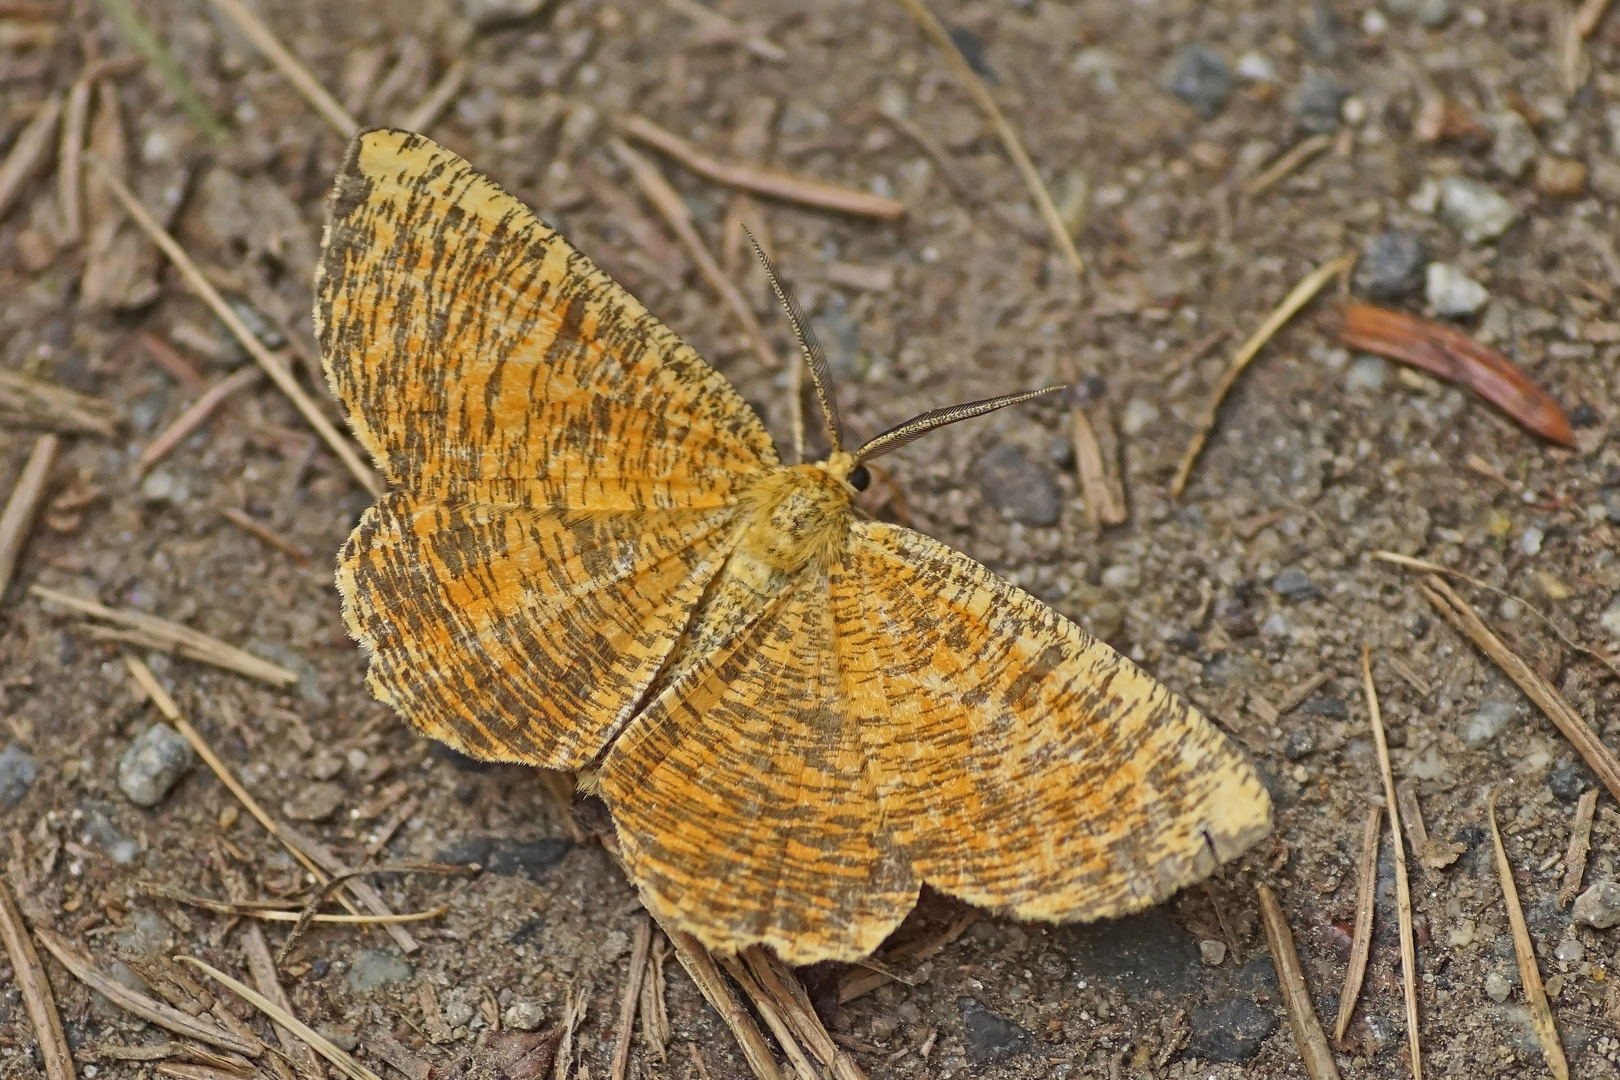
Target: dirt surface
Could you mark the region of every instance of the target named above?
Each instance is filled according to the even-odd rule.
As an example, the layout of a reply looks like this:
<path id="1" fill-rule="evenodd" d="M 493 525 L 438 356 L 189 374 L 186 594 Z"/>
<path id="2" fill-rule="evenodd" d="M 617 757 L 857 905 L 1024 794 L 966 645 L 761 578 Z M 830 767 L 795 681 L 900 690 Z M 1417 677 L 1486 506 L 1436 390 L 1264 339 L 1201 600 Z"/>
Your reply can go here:
<path id="1" fill-rule="evenodd" d="M 1205 707 L 1254 757 L 1278 802 L 1274 839 L 1154 912 L 1107 926 L 1051 928 L 984 919 L 898 984 L 838 1007 L 829 971 L 807 973 L 833 1029 L 872 1077 L 1304 1076 L 1258 924 L 1255 884 L 1273 886 L 1293 927 L 1318 1015 L 1331 1025 L 1349 955 L 1365 807 L 1382 799 L 1358 672 L 1361 646 L 1373 646 L 1396 778 L 1413 780 L 1430 834 L 1466 849 L 1449 869 L 1413 868 L 1424 1062 L 1433 1076 L 1542 1075 L 1493 865 L 1483 801 L 1492 786 L 1538 956 L 1576 1077 L 1617 1073 L 1616 940 L 1556 906 L 1576 797 L 1595 780 L 1521 692 L 1429 610 L 1410 576 L 1368 558 L 1376 548 L 1418 555 L 1467 571 L 1501 592 L 1460 585 L 1491 623 L 1611 741 L 1620 737 L 1615 683 L 1532 614 L 1543 609 L 1572 640 L 1607 648 L 1620 633 L 1614 522 L 1620 522 L 1620 259 L 1620 16 L 1610 15 L 1586 44 L 1593 77 L 1566 93 L 1554 5 L 1144 0 L 940 4 L 1070 217 L 1088 266 L 1083 289 L 1067 273 L 993 133 L 896 3 L 720 4 L 785 49 L 785 63 L 704 38 L 673 8 L 569 0 L 514 24 L 476 30 L 467 16 L 508 4 L 277 3 L 258 8 L 296 54 L 367 122 L 398 122 L 458 60 L 469 79 L 431 132 L 533 205 L 736 382 L 780 439 L 788 432 L 787 377 L 767 369 L 608 149 L 611 115 L 633 109 L 711 152 L 901 198 L 908 213 L 892 226 L 763 201 L 750 212 L 821 330 L 851 431 L 862 437 L 935 406 L 1078 377 L 1120 429 L 1130 522 L 1097 535 L 1086 527 L 1065 401 L 1045 401 L 944 430 L 885 462 L 904 505 L 878 483 L 870 510 L 908 519 L 1031 589 Z M 450 905 L 406 954 L 382 932 L 320 927 L 298 943 L 283 974 L 295 1011 L 381 1064 L 396 1046 L 413 1080 L 459 1061 L 494 1016 L 553 1026 L 572 988 L 586 994 L 578 1073 L 605 1076 L 638 903 L 602 849 L 571 842 L 569 824 L 531 771 L 453 761 L 368 698 L 331 581 L 332 555 L 369 499 L 266 382 L 234 395 L 216 418 L 140 478 L 135 459 L 200 393 L 153 360 L 137 334 L 156 333 L 212 383 L 247 358 L 98 194 L 86 206 L 90 247 L 61 244 L 56 189 L 47 168 L 0 223 L 0 366 L 104 399 L 122 418 L 116 437 L 69 436 L 0 615 L 3 824 L 56 925 L 101 960 L 188 951 L 235 972 L 244 964 L 227 919 L 147 896 L 144 880 L 223 897 L 233 874 L 257 897 L 294 892 L 302 873 L 204 769 L 194 768 L 151 810 L 134 805 L 117 783 L 120 758 L 159 715 L 137 695 L 117 650 L 26 592 L 35 583 L 184 623 L 301 673 L 288 693 L 181 658 L 139 653 L 256 798 L 356 862 L 390 815 L 414 805 L 379 857 L 485 862 L 482 876 L 381 878 L 396 911 Z M 91 120 L 93 146 L 126 157 L 131 183 L 221 284 L 309 349 L 308 288 L 327 188 L 344 143 L 207 3 L 141 4 L 228 134 L 211 144 L 149 71 L 116 76 L 121 121 Z M 1572 414 L 1578 448 L 1551 448 L 1471 396 L 1335 347 L 1332 289 L 1284 330 L 1233 392 L 1182 501 L 1164 491 L 1231 350 L 1314 264 L 1402 230 L 1490 292 L 1463 325 L 1507 351 Z M 0 145 L 10 146 L 49 92 L 66 92 L 87 57 L 130 55 L 100 7 L 46 8 L 54 43 L 0 48 Z M 1357 1077 L 1408 1075 L 1387 831 L 1371 969 L 1339 1063 Z M 693 1043 L 716 1078 L 749 1075 L 727 1031 L 673 961 L 667 994 L 675 1035 L 667 1062 L 634 1051 L 640 1076 L 694 1077 Z M 106 1076 L 152 1076 L 152 1065 L 107 1062 L 91 1048 L 160 1038 L 53 968 L 70 1041 Z M 1470 244 L 1433 192 L 1457 175 L 1506 195 L 1517 217 L 1499 236 Z M 42 1076 L 34 1035 L 7 967 L 0 988 L 0 1076 Z M 711 250 L 721 251 L 733 193 L 664 162 Z M 1314 133 L 1332 145 L 1260 194 L 1243 189 L 1278 153 Z M 1603 797 L 1585 884 L 1615 877 L 1620 817 Z M 735 248 L 723 252 L 785 356 L 789 338 L 755 271 Z M 0 489 L 11 490 L 38 432 L 0 430 Z M 303 563 L 220 516 L 238 509 L 310 557 Z M 936 932 L 957 910 L 929 897 L 900 937 Z M 1387 286 L 1393 306 L 1425 311 L 1422 269 Z M 1319 672 L 1330 679 L 1284 716 L 1275 708 Z M 1453 129 L 1431 141 L 1434 98 L 1453 103 Z M 1188 362 L 1191 346 L 1224 329 L 1226 342 Z"/>

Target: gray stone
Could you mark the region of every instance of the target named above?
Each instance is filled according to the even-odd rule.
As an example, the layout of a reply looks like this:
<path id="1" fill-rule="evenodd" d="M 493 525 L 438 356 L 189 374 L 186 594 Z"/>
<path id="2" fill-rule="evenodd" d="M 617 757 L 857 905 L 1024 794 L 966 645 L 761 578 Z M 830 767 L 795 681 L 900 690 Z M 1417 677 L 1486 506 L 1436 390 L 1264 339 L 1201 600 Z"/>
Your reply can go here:
<path id="1" fill-rule="evenodd" d="M 1387 374 L 1387 363 L 1383 358 L 1370 355 L 1359 355 L 1347 368 L 1344 383 L 1346 393 L 1373 393 L 1382 390 Z"/>
<path id="2" fill-rule="evenodd" d="M 1512 988 L 1507 978 L 1500 973 L 1494 971 L 1486 975 L 1483 986 L 1484 992 L 1489 999 L 1499 1004 L 1505 1002 L 1511 993 Z"/>
<path id="3" fill-rule="evenodd" d="M 1460 734 L 1464 744 L 1473 749 L 1479 749 L 1489 745 L 1520 717 L 1520 708 L 1515 702 L 1498 699 L 1484 701 L 1478 710 L 1466 721 Z"/>
<path id="4" fill-rule="evenodd" d="M 141 495 L 146 501 L 156 504 L 174 504 L 183 503 L 189 495 L 185 482 L 168 470 L 159 469 L 151 472 L 143 479 L 140 490 Z"/>
<path id="5" fill-rule="evenodd" d="M 1573 922 L 1599 929 L 1605 929 L 1620 923 L 1620 883 L 1604 880 L 1595 882 L 1575 900 L 1571 912 Z"/>
<path id="6" fill-rule="evenodd" d="M 990 1011 L 974 998 L 962 997 L 957 1000 L 963 1021 L 963 1037 L 969 1064 L 979 1068 L 1007 1060 L 1031 1048 L 1035 1043 L 1034 1036 L 1019 1025 Z"/>
<path id="7" fill-rule="evenodd" d="M 1313 0 L 1310 10 L 1304 21 L 1303 29 L 1306 44 L 1314 56 L 1324 60 L 1333 60 L 1339 57 L 1343 50 L 1345 39 L 1345 28 L 1331 0 Z"/>
<path id="8" fill-rule="evenodd" d="M 283 811 L 286 817 L 296 821 L 319 822 L 331 817 L 345 799 L 347 793 L 340 785 L 329 782 L 317 782 L 307 786 L 291 799 L 283 803 Z"/>
<path id="9" fill-rule="evenodd" d="M 1292 761 L 1302 760 L 1315 751 L 1316 747 L 1315 735 L 1309 726 L 1302 725 L 1291 730 L 1285 740 L 1283 751 L 1285 757 Z"/>
<path id="10" fill-rule="evenodd" d="M 1585 952 L 1584 945 L 1576 938 L 1567 938 L 1559 943 L 1554 952 L 1555 959 L 1568 963 L 1577 963 L 1583 960 Z"/>
<path id="11" fill-rule="evenodd" d="M 1535 526 L 1531 526 L 1522 531 L 1516 545 L 1521 553 L 1528 556 L 1534 556 L 1540 554 L 1545 536 L 1544 530 Z"/>
<path id="12" fill-rule="evenodd" d="M 1297 568 L 1288 568 L 1280 573 L 1272 580 L 1271 585 L 1274 591 L 1285 599 L 1294 600 L 1303 599 L 1317 594 L 1319 590 L 1308 574 Z"/>
<path id="13" fill-rule="evenodd" d="M 1264 1042 L 1280 1026 L 1275 1013 L 1247 996 L 1234 996 L 1221 1001 L 1199 1006 L 1190 1011 L 1189 1021 L 1192 1032 L 1185 1049 L 1185 1056 L 1208 1062 L 1237 1063 L 1247 1061 L 1257 1053 Z"/>
<path id="14" fill-rule="evenodd" d="M 1351 92 L 1342 86 L 1328 73 L 1314 68 L 1306 68 L 1290 107 L 1299 126 L 1306 131 L 1316 134 L 1330 134 L 1337 130 L 1340 120 L 1340 105 Z"/>
<path id="15" fill-rule="evenodd" d="M 1444 25 L 1452 17 L 1452 6 L 1449 0 L 1418 0 L 1416 7 L 1416 15 L 1418 20 L 1424 27 L 1433 29 Z"/>
<path id="16" fill-rule="evenodd" d="M 1321 695 L 1310 698 L 1299 708 L 1303 714 L 1318 716 L 1337 721 L 1349 720 L 1349 710 L 1347 705 L 1342 699 L 1335 696 Z"/>
<path id="17" fill-rule="evenodd" d="M 117 777 L 118 786 L 131 801 L 143 807 L 157 806 L 194 762 L 193 751 L 185 738 L 165 723 L 157 723 L 135 738 L 119 762 Z"/>
<path id="18" fill-rule="evenodd" d="M 1129 995 L 1165 994 L 1168 998 L 1186 995 L 1198 986 L 1202 965 L 1197 939 L 1171 919 L 1163 908 L 1154 908 L 1142 914 L 1058 930 L 1059 940 L 1067 940 L 1066 954 L 1081 977 L 1115 983 Z"/>
<path id="19" fill-rule="evenodd" d="M 1428 256 L 1425 243 L 1419 233 L 1403 230 L 1389 230 L 1373 237 L 1367 244 L 1355 270 L 1354 283 L 1359 291 L 1373 299 L 1393 299 L 1405 295 L 1420 285 L 1424 279 L 1423 272 Z"/>
<path id="20" fill-rule="evenodd" d="M 1213 118 L 1223 107 L 1232 90 L 1234 81 L 1227 63 L 1221 56 L 1202 44 L 1194 42 L 1183 45 L 1164 72 L 1164 84 L 1167 90 L 1193 108 L 1205 119 Z"/>
<path id="21" fill-rule="evenodd" d="M 1608 487 L 1601 490 L 1600 495 L 1600 500 L 1608 521 L 1612 523 L 1620 524 L 1620 487 Z"/>
<path id="22" fill-rule="evenodd" d="M 344 1051 L 352 1053 L 359 1046 L 359 1040 L 355 1032 L 349 1029 L 330 1024 L 319 1024 L 315 1028 L 316 1033 L 334 1044 Z"/>
<path id="23" fill-rule="evenodd" d="M 1439 315 L 1452 317 L 1470 315 L 1480 310 L 1489 302 L 1490 294 L 1486 288 L 1453 265 L 1442 262 L 1431 262 L 1426 269 L 1426 299 Z"/>
<path id="24" fill-rule="evenodd" d="M 1061 513 L 1061 491 L 1054 475 L 1048 467 L 1027 457 L 1021 449 L 1009 443 L 1000 443 L 988 451 L 979 462 L 980 490 L 986 501 L 1005 517 L 1030 525 L 1049 526 L 1057 523 Z"/>
<path id="25" fill-rule="evenodd" d="M 536 18 L 550 7 L 552 0 L 462 0 L 461 7 L 464 15 L 478 31 L 489 31 L 513 25 Z"/>
<path id="26" fill-rule="evenodd" d="M 85 800 L 80 807 L 82 818 L 80 829 L 82 837 L 101 848 L 118 865 L 128 865 L 134 861 L 139 852 L 139 847 L 136 841 L 118 827 L 114 819 L 115 813 L 112 804 L 96 800 Z"/>
<path id="27" fill-rule="evenodd" d="M 1201 958 L 1205 964 L 1212 966 L 1218 966 L 1223 963 L 1227 953 L 1227 947 L 1225 943 L 1219 940 L 1205 939 L 1199 941 L 1199 947 Z"/>
<path id="28" fill-rule="evenodd" d="M 1498 237 L 1514 224 L 1518 217 L 1518 211 L 1511 202 L 1487 185 L 1467 177 L 1447 176 L 1439 181 L 1439 207 L 1441 218 L 1458 231 L 1469 244 L 1478 244 Z"/>
<path id="29" fill-rule="evenodd" d="M 413 968 L 393 951 L 367 949 L 361 950 L 350 965 L 345 977 L 350 989 L 357 992 L 368 992 L 388 984 L 407 981 L 413 977 Z"/>
<path id="30" fill-rule="evenodd" d="M 1575 802 L 1591 783 L 1592 779 L 1590 772 L 1584 765 L 1569 757 L 1561 757 L 1554 762 L 1547 775 L 1547 786 L 1558 799 L 1565 802 Z"/>
<path id="31" fill-rule="evenodd" d="M 37 762 L 29 753 L 15 745 L 8 745 L 0 754 L 0 810 L 9 810 L 17 805 L 26 795 L 39 774 Z"/>
<path id="32" fill-rule="evenodd" d="M 503 1018 L 505 1025 L 510 1028 L 523 1031 L 535 1031 L 544 1020 L 544 1012 L 538 1004 L 529 1000 L 523 999 L 514 1002 L 506 1009 Z"/>
<path id="33" fill-rule="evenodd" d="M 574 845 L 567 839 L 546 838 L 524 841 L 511 838 L 498 838 L 483 836 L 460 840 L 440 850 L 435 857 L 438 862 L 459 865 L 480 865 L 488 872 L 505 876 L 521 875 L 538 882 L 571 851 Z"/>
<path id="34" fill-rule="evenodd" d="M 1506 110 L 1490 118 L 1490 124 L 1495 134 L 1490 157 L 1492 164 L 1511 180 L 1519 180 L 1540 149 L 1535 136 L 1528 124 L 1518 112 Z"/>

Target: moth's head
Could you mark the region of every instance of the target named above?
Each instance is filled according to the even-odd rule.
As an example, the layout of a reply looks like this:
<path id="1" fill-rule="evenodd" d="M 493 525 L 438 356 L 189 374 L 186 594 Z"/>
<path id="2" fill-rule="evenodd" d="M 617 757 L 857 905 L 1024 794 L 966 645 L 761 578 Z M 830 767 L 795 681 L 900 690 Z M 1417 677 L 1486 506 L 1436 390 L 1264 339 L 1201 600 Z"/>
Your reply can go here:
<path id="1" fill-rule="evenodd" d="M 854 454 L 839 449 L 831 454 L 826 461 L 819 463 L 819 467 L 835 479 L 843 482 L 853 492 L 865 491 L 871 482 L 871 475 L 866 465 L 860 462 Z"/>

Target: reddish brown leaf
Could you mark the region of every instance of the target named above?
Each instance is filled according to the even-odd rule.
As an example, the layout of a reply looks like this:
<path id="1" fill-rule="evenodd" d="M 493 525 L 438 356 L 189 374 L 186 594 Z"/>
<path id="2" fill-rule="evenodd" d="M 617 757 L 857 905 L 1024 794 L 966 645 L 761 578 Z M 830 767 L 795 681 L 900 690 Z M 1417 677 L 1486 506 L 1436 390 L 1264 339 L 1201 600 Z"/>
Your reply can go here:
<path id="1" fill-rule="evenodd" d="M 1568 418 L 1553 398 L 1501 353 L 1444 324 L 1368 304 L 1345 304 L 1339 338 L 1344 345 L 1376 354 L 1416 367 L 1457 385 L 1473 390 L 1524 426 L 1550 440 L 1570 447 L 1575 443 Z"/>

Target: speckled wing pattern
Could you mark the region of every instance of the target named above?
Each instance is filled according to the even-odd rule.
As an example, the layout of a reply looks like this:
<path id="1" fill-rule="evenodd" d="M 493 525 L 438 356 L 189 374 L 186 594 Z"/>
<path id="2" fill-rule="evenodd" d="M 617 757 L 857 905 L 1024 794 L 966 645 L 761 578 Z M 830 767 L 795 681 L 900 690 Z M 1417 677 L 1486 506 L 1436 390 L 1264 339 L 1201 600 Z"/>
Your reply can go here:
<path id="1" fill-rule="evenodd" d="M 876 948 L 910 910 L 923 883 L 988 909 L 1022 918 L 1059 921 L 1108 917 L 1139 910 L 1209 873 L 1269 831 L 1270 803 L 1252 768 L 1207 720 L 1125 659 L 1043 604 L 947 546 L 910 530 L 874 522 L 854 522 L 839 560 L 827 572 L 808 567 L 729 643 L 706 657 L 632 721 L 605 759 L 602 789 L 617 820 L 627 861 L 651 903 L 714 948 L 763 941 L 793 964 L 861 956 Z"/>
<path id="2" fill-rule="evenodd" d="M 338 581 L 349 629 L 371 654 L 368 682 L 374 693 L 425 732 L 477 757 L 577 769 L 598 756 L 650 685 L 735 540 L 736 499 L 751 476 L 778 463 L 769 436 L 728 382 L 533 213 L 453 153 L 411 133 L 378 129 L 354 140 L 336 182 L 316 285 L 315 318 L 327 377 L 356 434 L 394 490 L 365 514 L 340 556 Z"/>

